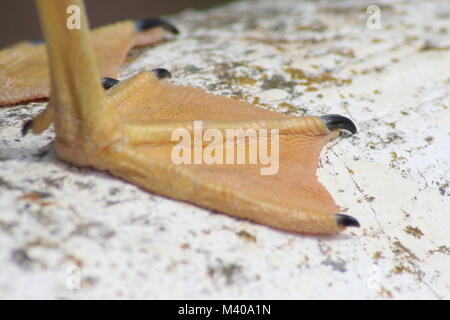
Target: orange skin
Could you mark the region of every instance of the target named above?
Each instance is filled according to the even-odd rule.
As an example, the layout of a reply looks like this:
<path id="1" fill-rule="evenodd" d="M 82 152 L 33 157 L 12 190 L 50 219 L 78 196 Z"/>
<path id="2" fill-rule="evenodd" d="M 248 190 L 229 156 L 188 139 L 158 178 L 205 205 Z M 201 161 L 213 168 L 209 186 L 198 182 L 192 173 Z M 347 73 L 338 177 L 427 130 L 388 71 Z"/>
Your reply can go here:
<path id="1" fill-rule="evenodd" d="M 50 94 L 50 76 L 45 44 L 34 45 L 30 42 L 22 41 L 0 52 L 0 93 L 0 107 L 48 98 Z M 164 40 L 166 33 L 163 28 L 157 27 L 141 32 L 137 31 L 132 20 L 128 20 L 104 26 L 93 30 L 91 36 L 99 72 L 101 77 L 117 78 L 121 65 L 125 62 L 128 52 L 134 47 L 156 44 Z"/>
<path id="2" fill-rule="evenodd" d="M 164 80 L 159 80 L 150 72 L 142 72 L 105 91 L 99 81 L 100 75 L 94 47 L 90 39 L 88 25 L 82 0 L 36 0 L 43 32 L 48 45 L 52 95 L 44 116 L 38 117 L 32 132 L 41 132 L 53 121 L 56 133 L 54 144 L 58 157 L 77 166 L 88 166 L 103 170 L 152 192 L 172 198 L 189 202 L 236 217 L 246 219 L 275 228 L 299 233 L 322 234 L 332 234 L 344 230 L 347 225 L 357 226 L 357 222 L 348 223 L 350 216 L 338 215 L 339 209 L 329 193 L 318 181 L 315 173 L 320 152 L 325 143 L 339 134 L 339 130 L 333 129 L 321 117 L 294 117 L 261 109 L 249 104 L 206 93 L 198 89 L 174 85 Z M 171 159 L 171 151 L 174 145 L 170 138 L 170 133 L 181 127 L 191 132 L 193 120 L 203 120 L 206 126 L 223 132 L 227 128 L 279 129 L 280 134 L 279 151 L 279 170 L 276 175 L 260 175 L 260 165 L 218 164 L 176 165 Z M 66 7 L 75 4 L 82 8 L 81 30 L 65 28 Z M 237 142 L 248 148 L 246 139 Z M 224 154 L 230 146 L 223 146 Z"/>

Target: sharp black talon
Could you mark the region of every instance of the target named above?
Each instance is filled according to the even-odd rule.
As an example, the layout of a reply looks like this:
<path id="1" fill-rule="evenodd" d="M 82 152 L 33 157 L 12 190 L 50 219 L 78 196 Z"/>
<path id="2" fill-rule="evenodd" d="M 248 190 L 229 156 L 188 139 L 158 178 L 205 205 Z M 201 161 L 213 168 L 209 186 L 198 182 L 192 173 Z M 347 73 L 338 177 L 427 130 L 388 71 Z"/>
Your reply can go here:
<path id="1" fill-rule="evenodd" d="M 34 39 L 36 40 L 31 40 L 29 41 L 31 45 L 32 44 L 34 46 L 36 46 L 44 43 L 45 42 L 41 39 Z"/>
<path id="2" fill-rule="evenodd" d="M 357 130 L 356 126 L 350 119 L 340 115 L 336 114 L 329 114 L 331 115 L 327 115 L 321 116 L 321 118 L 324 122 L 328 129 L 331 131 L 338 129 L 342 129 L 347 130 L 353 134 L 357 132 Z"/>
<path id="3" fill-rule="evenodd" d="M 33 120 L 27 120 L 23 125 L 21 131 L 22 136 L 25 136 L 29 130 L 30 130 L 32 126 Z"/>
<path id="4" fill-rule="evenodd" d="M 134 21 L 136 29 L 139 31 L 143 31 L 152 28 L 157 27 L 161 27 L 166 30 L 174 34 L 178 34 L 179 32 L 177 28 L 169 22 L 166 20 L 159 18 L 146 18 L 144 19 L 139 19 Z"/>
<path id="5" fill-rule="evenodd" d="M 102 85 L 104 89 L 108 89 L 112 87 L 118 83 L 119 83 L 119 80 L 112 78 L 107 77 L 103 77 L 102 80 Z"/>
<path id="6" fill-rule="evenodd" d="M 360 227 L 360 225 L 358 221 L 354 218 L 348 215 L 342 214 L 335 214 L 336 223 L 341 226 L 348 227 Z"/>
<path id="7" fill-rule="evenodd" d="M 155 68 L 157 69 L 153 69 L 152 72 L 159 80 L 165 78 L 171 78 L 171 74 L 167 69 L 161 68 Z"/>

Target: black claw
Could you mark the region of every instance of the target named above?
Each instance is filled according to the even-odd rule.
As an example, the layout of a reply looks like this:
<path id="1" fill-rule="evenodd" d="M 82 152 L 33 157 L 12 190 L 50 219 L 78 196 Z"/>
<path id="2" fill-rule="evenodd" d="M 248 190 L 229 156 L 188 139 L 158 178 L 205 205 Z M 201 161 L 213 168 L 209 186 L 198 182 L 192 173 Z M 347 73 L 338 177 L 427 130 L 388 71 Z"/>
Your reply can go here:
<path id="1" fill-rule="evenodd" d="M 360 225 L 358 221 L 354 218 L 348 215 L 342 214 L 335 214 L 336 223 L 341 226 L 348 227 L 360 227 Z"/>
<path id="2" fill-rule="evenodd" d="M 161 27 L 170 32 L 174 34 L 178 34 L 179 32 L 177 28 L 166 20 L 159 18 L 147 18 L 143 19 L 139 19 L 134 21 L 136 29 L 139 31 L 143 31 L 152 28 L 157 27 Z"/>
<path id="3" fill-rule="evenodd" d="M 336 114 L 329 114 L 331 115 L 327 115 L 321 116 L 321 118 L 324 122 L 328 129 L 332 131 L 338 129 L 342 129 L 347 130 L 353 134 L 357 132 L 357 130 L 356 126 L 350 119 L 340 115 Z"/>
<path id="4" fill-rule="evenodd" d="M 118 83 L 119 83 L 119 80 L 112 78 L 107 77 L 103 77 L 102 80 L 102 85 L 104 89 L 108 89 L 112 87 Z"/>
<path id="5" fill-rule="evenodd" d="M 23 125 L 21 131 L 22 136 L 25 136 L 30 129 L 31 129 L 33 121 L 31 120 L 27 120 Z"/>
<path id="6" fill-rule="evenodd" d="M 37 39 L 29 41 L 31 45 L 32 44 L 34 46 L 36 46 L 44 43 L 45 42 L 41 39 Z"/>
<path id="7" fill-rule="evenodd" d="M 155 68 L 157 69 L 153 69 L 152 72 L 159 80 L 165 78 L 171 78 L 171 74 L 167 69 L 161 68 Z"/>

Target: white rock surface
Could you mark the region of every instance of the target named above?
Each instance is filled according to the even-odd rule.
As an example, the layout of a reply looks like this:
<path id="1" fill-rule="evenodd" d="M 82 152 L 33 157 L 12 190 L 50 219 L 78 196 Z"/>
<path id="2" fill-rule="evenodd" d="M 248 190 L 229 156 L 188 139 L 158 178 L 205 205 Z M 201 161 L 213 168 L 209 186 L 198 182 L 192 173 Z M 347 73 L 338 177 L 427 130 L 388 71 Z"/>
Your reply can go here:
<path id="1" fill-rule="evenodd" d="M 276 101 L 280 101 L 281 102 L 288 97 L 288 93 L 284 90 L 280 89 L 269 89 L 271 90 L 264 91 L 260 93 L 259 93 L 258 97 L 264 99 L 262 100 L 267 100 L 272 102 Z"/>
<path id="2" fill-rule="evenodd" d="M 355 216 L 363 226 L 332 237 L 303 236 L 279 231 L 150 194 L 104 173 L 73 167 L 58 160 L 51 146 L 52 132 L 21 138 L 20 128 L 23 121 L 38 113 L 45 106 L 39 103 L 0 109 L 0 298 L 265 298 L 450 299 L 450 169 L 450 54 L 448 43 L 450 28 L 449 1 L 380 1 L 382 25 L 380 30 L 368 30 L 366 9 L 372 2 L 277 1 L 265 0 L 239 2 L 204 12 L 186 11 L 169 19 L 181 29 L 180 36 L 157 46 L 141 50 L 142 54 L 124 67 L 122 77 L 127 77 L 141 70 L 163 67 L 172 71 L 174 83 L 198 87 L 219 95 L 236 97 L 258 105 L 294 115 L 338 113 L 351 117 L 360 127 L 357 135 L 332 141 L 323 151 L 318 171 L 319 179 L 330 191 L 343 212 Z M 264 92 L 275 89 L 275 95 L 264 96 Z M 280 91 L 286 93 L 279 102 Z"/>

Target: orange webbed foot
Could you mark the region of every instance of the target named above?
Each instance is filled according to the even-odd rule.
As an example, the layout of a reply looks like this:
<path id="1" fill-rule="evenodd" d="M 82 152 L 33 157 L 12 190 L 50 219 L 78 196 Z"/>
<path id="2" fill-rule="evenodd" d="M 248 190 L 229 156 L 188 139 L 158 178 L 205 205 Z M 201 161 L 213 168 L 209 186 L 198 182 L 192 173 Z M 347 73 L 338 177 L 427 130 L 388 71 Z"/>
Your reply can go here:
<path id="1" fill-rule="evenodd" d="M 0 107 L 22 103 L 47 99 L 50 94 L 50 79 L 48 62 L 45 43 L 41 40 L 24 41 L 0 51 Z M 116 78 L 130 50 L 135 47 L 145 46 L 158 44 L 166 39 L 168 33 L 178 34 L 177 28 L 167 21 L 159 18 L 146 18 L 148 19 L 130 20 L 119 22 L 94 29 L 91 33 L 92 44 L 94 48 L 101 77 Z"/>
<path id="2" fill-rule="evenodd" d="M 325 143 L 339 134 L 340 129 L 354 134 L 357 128 L 351 120 L 339 115 L 328 115 L 320 117 L 293 117 L 261 109 L 249 104 L 206 93 L 198 89 L 174 85 L 148 72 L 141 72 L 133 77 L 116 84 L 106 92 L 108 107 L 118 112 L 120 133 L 117 139 L 107 148 L 85 151 L 76 147 L 68 148 L 63 144 L 57 144 L 58 154 L 64 159 L 77 165 L 96 167 L 155 193 L 196 204 L 214 210 L 288 231 L 325 234 L 338 232 L 347 227 L 356 227 L 360 225 L 353 217 L 341 214 L 330 194 L 318 181 L 315 173 L 320 152 Z M 250 159 L 251 148 L 249 137 L 236 137 L 234 145 L 230 146 L 221 141 L 202 142 L 202 152 L 212 147 L 223 156 L 214 163 L 198 162 L 193 158 L 199 147 L 192 143 L 183 151 L 191 153 L 187 162 L 181 163 L 174 161 L 173 155 L 179 141 L 173 141 L 172 136 L 176 130 L 184 129 L 193 137 L 195 133 L 195 121 L 204 125 L 200 134 L 204 135 L 209 130 L 216 130 L 216 136 L 226 137 L 226 131 L 230 129 L 254 130 L 259 140 L 261 130 L 279 130 L 278 148 L 279 152 L 278 169 L 274 174 L 262 174 L 265 166 L 260 163 L 237 163 L 237 153 L 231 162 L 227 164 L 227 154 L 240 148 L 245 151 L 245 158 Z M 265 142 L 270 150 L 274 141 Z M 95 140 L 88 143 L 95 146 Z"/>
<path id="3" fill-rule="evenodd" d="M 52 95 L 49 106 L 36 125 L 42 129 L 49 120 L 53 121 L 56 135 L 54 146 L 59 157 L 67 162 L 80 166 L 88 166 L 105 171 L 152 192 L 175 199 L 189 202 L 239 218 L 243 218 L 275 228 L 295 232 L 317 234 L 334 234 L 346 228 L 360 226 L 355 218 L 342 214 L 328 191 L 318 181 L 316 174 L 317 163 L 323 146 L 343 130 L 356 133 L 356 127 L 351 120 L 339 115 L 328 115 L 320 117 L 294 117 L 259 108 L 247 103 L 209 94 L 199 89 L 171 84 L 166 78 L 171 74 L 160 68 L 153 72 L 142 72 L 124 81 L 106 80 L 108 89 L 102 87 L 94 48 L 89 40 L 87 20 L 83 18 L 81 30 L 68 30 L 64 28 L 66 7 L 75 4 L 84 9 L 82 0 L 37 0 L 41 24 L 49 45 L 49 52 L 52 81 Z M 79 58 L 83 58 L 83 68 L 78 67 Z"/>
<path id="4" fill-rule="evenodd" d="M 46 109 L 33 119 L 25 121 L 23 125 L 21 131 L 23 137 L 31 130 L 34 134 L 38 134 L 42 132 L 50 126 L 53 122 L 53 111 L 51 103 L 49 103 L 46 108 Z M 171 78 L 171 73 L 167 69 L 161 68 L 157 68 L 152 70 L 152 72 L 156 78 L 160 80 L 167 78 Z M 107 77 L 103 77 L 101 80 L 102 87 L 107 90 L 119 83 L 118 79 Z"/>

